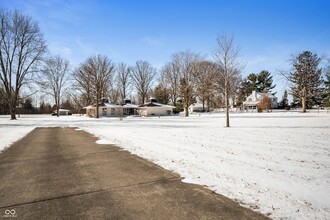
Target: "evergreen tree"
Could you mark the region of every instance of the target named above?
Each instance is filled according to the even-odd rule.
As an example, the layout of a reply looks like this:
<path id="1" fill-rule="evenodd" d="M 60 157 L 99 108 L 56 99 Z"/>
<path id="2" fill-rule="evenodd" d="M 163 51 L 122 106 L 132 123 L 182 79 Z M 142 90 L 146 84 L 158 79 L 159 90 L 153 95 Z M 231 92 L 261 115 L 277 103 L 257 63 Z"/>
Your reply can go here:
<path id="1" fill-rule="evenodd" d="M 309 51 L 304 51 L 297 56 L 293 58 L 292 63 L 293 67 L 293 71 L 288 74 L 287 79 L 292 83 L 291 90 L 294 100 L 296 100 L 301 104 L 302 108 L 302 112 L 306 112 L 307 104 L 312 105 L 319 100 L 320 92 L 320 88 L 322 81 L 321 76 L 322 70 L 318 67 L 321 61 L 321 59 L 318 55 L 313 53 Z"/>
<path id="2" fill-rule="evenodd" d="M 247 85 L 247 91 L 249 95 L 250 93 L 251 95 L 252 91 L 256 91 L 258 86 L 257 79 L 258 81 L 258 75 L 254 73 L 250 73 L 252 74 L 248 75 L 247 79 L 249 83 Z"/>
<path id="3" fill-rule="evenodd" d="M 157 101 L 158 102 L 164 104 L 168 104 L 170 97 L 170 95 L 168 89 L 161 84 L 157 85 L 159 86 L 156 86 L 153 92 L 153 95 Z"/>
<path id="4" fill-rule="evenodd" d="M 42 114 L 46 113 L 46 108 L 45 103 L 43 100 L 40 105 L 40 114 Z"/>
<path id="5" fill-rule="evenodd" d="M 252 92 L 257 90 L 257 81 L 258 77 L 257 74 L 251 73 L 246 78 L 242 80 L 240 86 L 238 90 L 237 105 L 237 106 L 241 106 L 242 104 L 249 95 L 251 95 Z"/>
<path id="6" fill-rule="evenodd" d="M 247 76 L 241 83 L 238 94 L 238 97 L 237 104 L 240 105 L 245 101 L 246 97 L 248 97 L 253 91 L 262 92 L 260 93 L 267 92 L 271 92 L 271 90 L 277 85 L 273 85 L 273 76 L 271 76 L 271 73 L 265 70 L 263 70 L 258 74 L 252 73 Z M 274 95 L 277 93 L 271 93 Z"/>
<path id="7" fill-rule="evenodd" d="M 71 112 L 75 112 L 74 104 L 72 102 L 70 98 L 67 98 L 63 103 L 62 101 L 60 108 L 64 109 L 71 110 Z"/>
<path id="8" fill-rule="evenodd" d="M 28 111 L 32 111 L 33 110 L 32 99 L 33 98 L 27 98 L 24 100 L 23 107 L 24 109 Z"/>
<path id="9" fill-rule="evenodd" d="M 287 108 L 289 107 L 288 97 L 288 93 L 287 90 L 285 90 L 283 95 L 282 98 L 282 99 L 279 104 L 280 108 L 284 108 L 282 109 Z"/>
<path id="10" fill-rule="evenodd" d="M 327 68 L 326 69 L 325 74 L 324 87 L 323 91 L 322 102 L 323 106 L 328 107 L 330 107 L 330 61 L 329 59 L 329 64 Z"/>
<path id="11" fill-rule="evenodd" d="M 250 90 L 251 85 L 250 80 L 249 82 L 247 78 L 246 78 L 242 80 L 239 88 L 237 100 L 237 105 L 240 106 L 242 105 L 245 100 L 252 92 L 251 88 Z"/>
<path id="12" fill-rule="evenodd" d="M 271 90 L 277 85 L 273 85 L 273 76 L 271 76 L 271 73 L 265 70 L 262 70 L 257 76 L 257 89 L 256 87 L 257 92 L 271 92 Z M 275 95 L 275 93 L 272 94 Z"/>

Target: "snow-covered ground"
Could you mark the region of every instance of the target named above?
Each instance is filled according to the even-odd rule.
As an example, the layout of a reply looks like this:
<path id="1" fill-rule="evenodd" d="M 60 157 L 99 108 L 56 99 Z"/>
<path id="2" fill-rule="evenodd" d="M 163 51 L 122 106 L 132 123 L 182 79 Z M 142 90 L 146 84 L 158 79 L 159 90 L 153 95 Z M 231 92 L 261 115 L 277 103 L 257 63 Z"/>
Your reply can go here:
<path id="1" fill-rule="evenodd" d="M 134 117 L 121 120 L 117 118 L 108 118 L 96 119 L 79 116 L 68 116 L 60 117 L 24 115 L 16 121 L 11 121 L 8 117 L 0 116 L 0 149 L 6 147 L 36 127 L 63 126 L 78 127 L 93 134 L 101 139 L 99 143 L 114 143 L 134 153 L 180 174 L 186 182 L 204 185 L 220 194 L 224 195 L 237 201 L 244 206 L 248 207 L 277 219 L 330 219 L 330 115 L 325 112 L 314 112 L 305 114 L 293 112 L 276 112 L 272 113 L 237 113 L 231 114 L 231 128 L 225 128 L 225 117 L 224 113 L 202 114 L 195 114 L 188 118 L 179 116 L 142 118 Z"/>

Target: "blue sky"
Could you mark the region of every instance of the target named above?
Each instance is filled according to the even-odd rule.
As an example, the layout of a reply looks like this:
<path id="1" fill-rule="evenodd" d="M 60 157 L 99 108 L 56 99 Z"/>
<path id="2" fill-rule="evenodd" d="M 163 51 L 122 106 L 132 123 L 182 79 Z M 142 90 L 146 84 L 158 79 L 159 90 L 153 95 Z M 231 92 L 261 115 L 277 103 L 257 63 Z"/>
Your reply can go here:
<path id="1" fill-rule="evenodd" d="M 216 39 L 219 34 L 225 33 L 234 35 L 236 44 L 241 47 L 241 58 L 246 64 L 243 76 L 266 69 L 275 75 L 277 69 L 289 69 L 289 60 L 292 54 L 296 54 L 304 50 L 310 50 L 324 56 L 330 57 L 330 0 L 191 0 L 130 0 L 89 1 L 81 0 L 62 1 L 58 0 L 1 0 L 0 8 L 16 9 L 31 16 L 38 21 L 47 41 L 51 54 L 55 55 L 59 54 L 68 59 L 74 67 L 91 55 L 98 53 L 106 55 L 115 62 L 124 62 L 130 64 L 134 64 L 136 60 L 146 60 L 159 69 L 166 62 L 170 60 L 173 53 L 188 49 L 206 55 L 211 59 L 216 45 Z M 285 86 L 278 76 L 274 76 L 277 87 L 279 99 Z"/>

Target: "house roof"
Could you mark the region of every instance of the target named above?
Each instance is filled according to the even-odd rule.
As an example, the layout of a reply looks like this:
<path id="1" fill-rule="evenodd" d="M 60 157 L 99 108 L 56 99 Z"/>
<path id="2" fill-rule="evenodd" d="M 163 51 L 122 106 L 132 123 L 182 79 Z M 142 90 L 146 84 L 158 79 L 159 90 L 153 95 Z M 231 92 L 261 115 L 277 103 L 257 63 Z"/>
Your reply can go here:
<path id="1" fill-rule="evenodd" d="M 120 108 L 123 106 L 111 103 L 102 103 L 104 104 L 99 106 L 103 106 L 113 108 Z"/>
<path id="2" fill-rule="evenodd" d="M 71 110 L 65 109 L 59 109 L 59 111 L 65 111 L 69 112 Z"/>
<path id="3" fill-rule="evenodd" d="M 258 106 L 259 102 L 260 101 L 247 101 L 242 103 L 244 104 L 242 105 L 247 106 Z"/>
<path id="4" fill-rule="evenodd" d="M 103 107 L 116 108 L 122 108 L 122 106 L 120 105 L 115 104 L 106 102 L 105 103 L 101 103 L 100 102 L 99 107 Z M 91 108 L 97 107 L 96 106 L 96 104 L 92 105 L 91 105 L 84 107 L 84 109 Z"/>
<path id="5" fill-rule="evenodd" d="M 201 103 L 194 103 L 189 106 L 190 107 L 202 108 L 203 106 L 203 104 Z M 205 104 L 204 107 L 207 107 Z"/>
<path id="6" fill-rule="evenodd" d="M 157 102 L 148 102 L 150 103 L 145 103 L 145 104 L 138 106 L 141 107 L 162 107 L 171 108 L 175 108 L 174 106 L 162 104 Z"/>
<path id="7" fill-rule="evenodd" d="M 128 103 L 126 104 L 121 107 L 126 108 L 131 108 L 132 109 L 140 107 L 139 106 L 134 104 Z"/>
<path id="8" fill-rule="evenodd" d="M 257 97 L 258 97 L 262 96 L 266 94 L 267 96 L 267 97 L 271 98 L 275 98 L 275 96 L 270 93 L 266 93 L 256 92 Z"/>

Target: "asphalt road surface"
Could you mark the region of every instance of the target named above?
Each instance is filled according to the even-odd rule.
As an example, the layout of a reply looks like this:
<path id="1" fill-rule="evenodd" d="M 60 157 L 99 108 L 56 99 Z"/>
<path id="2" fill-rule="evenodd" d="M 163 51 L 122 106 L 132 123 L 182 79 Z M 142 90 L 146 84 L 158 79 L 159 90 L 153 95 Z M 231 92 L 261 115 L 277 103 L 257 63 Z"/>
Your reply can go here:
<path id="1" fill-rule="evenodd" d="M 24 138 L 0 154 L 0 218 L 7 219 L 140 219 L 249 219 L 267 219 L 262 215 L 240 206 L 228 198 L 216 194 L 204 187 L 192 184 L 182 183 L 179 175 L 164 169 L 148 161 L 112 145 L 103 145 L 95 144 L 96 138 L 84 131 L 73 128 L 36 128 Z"/>

